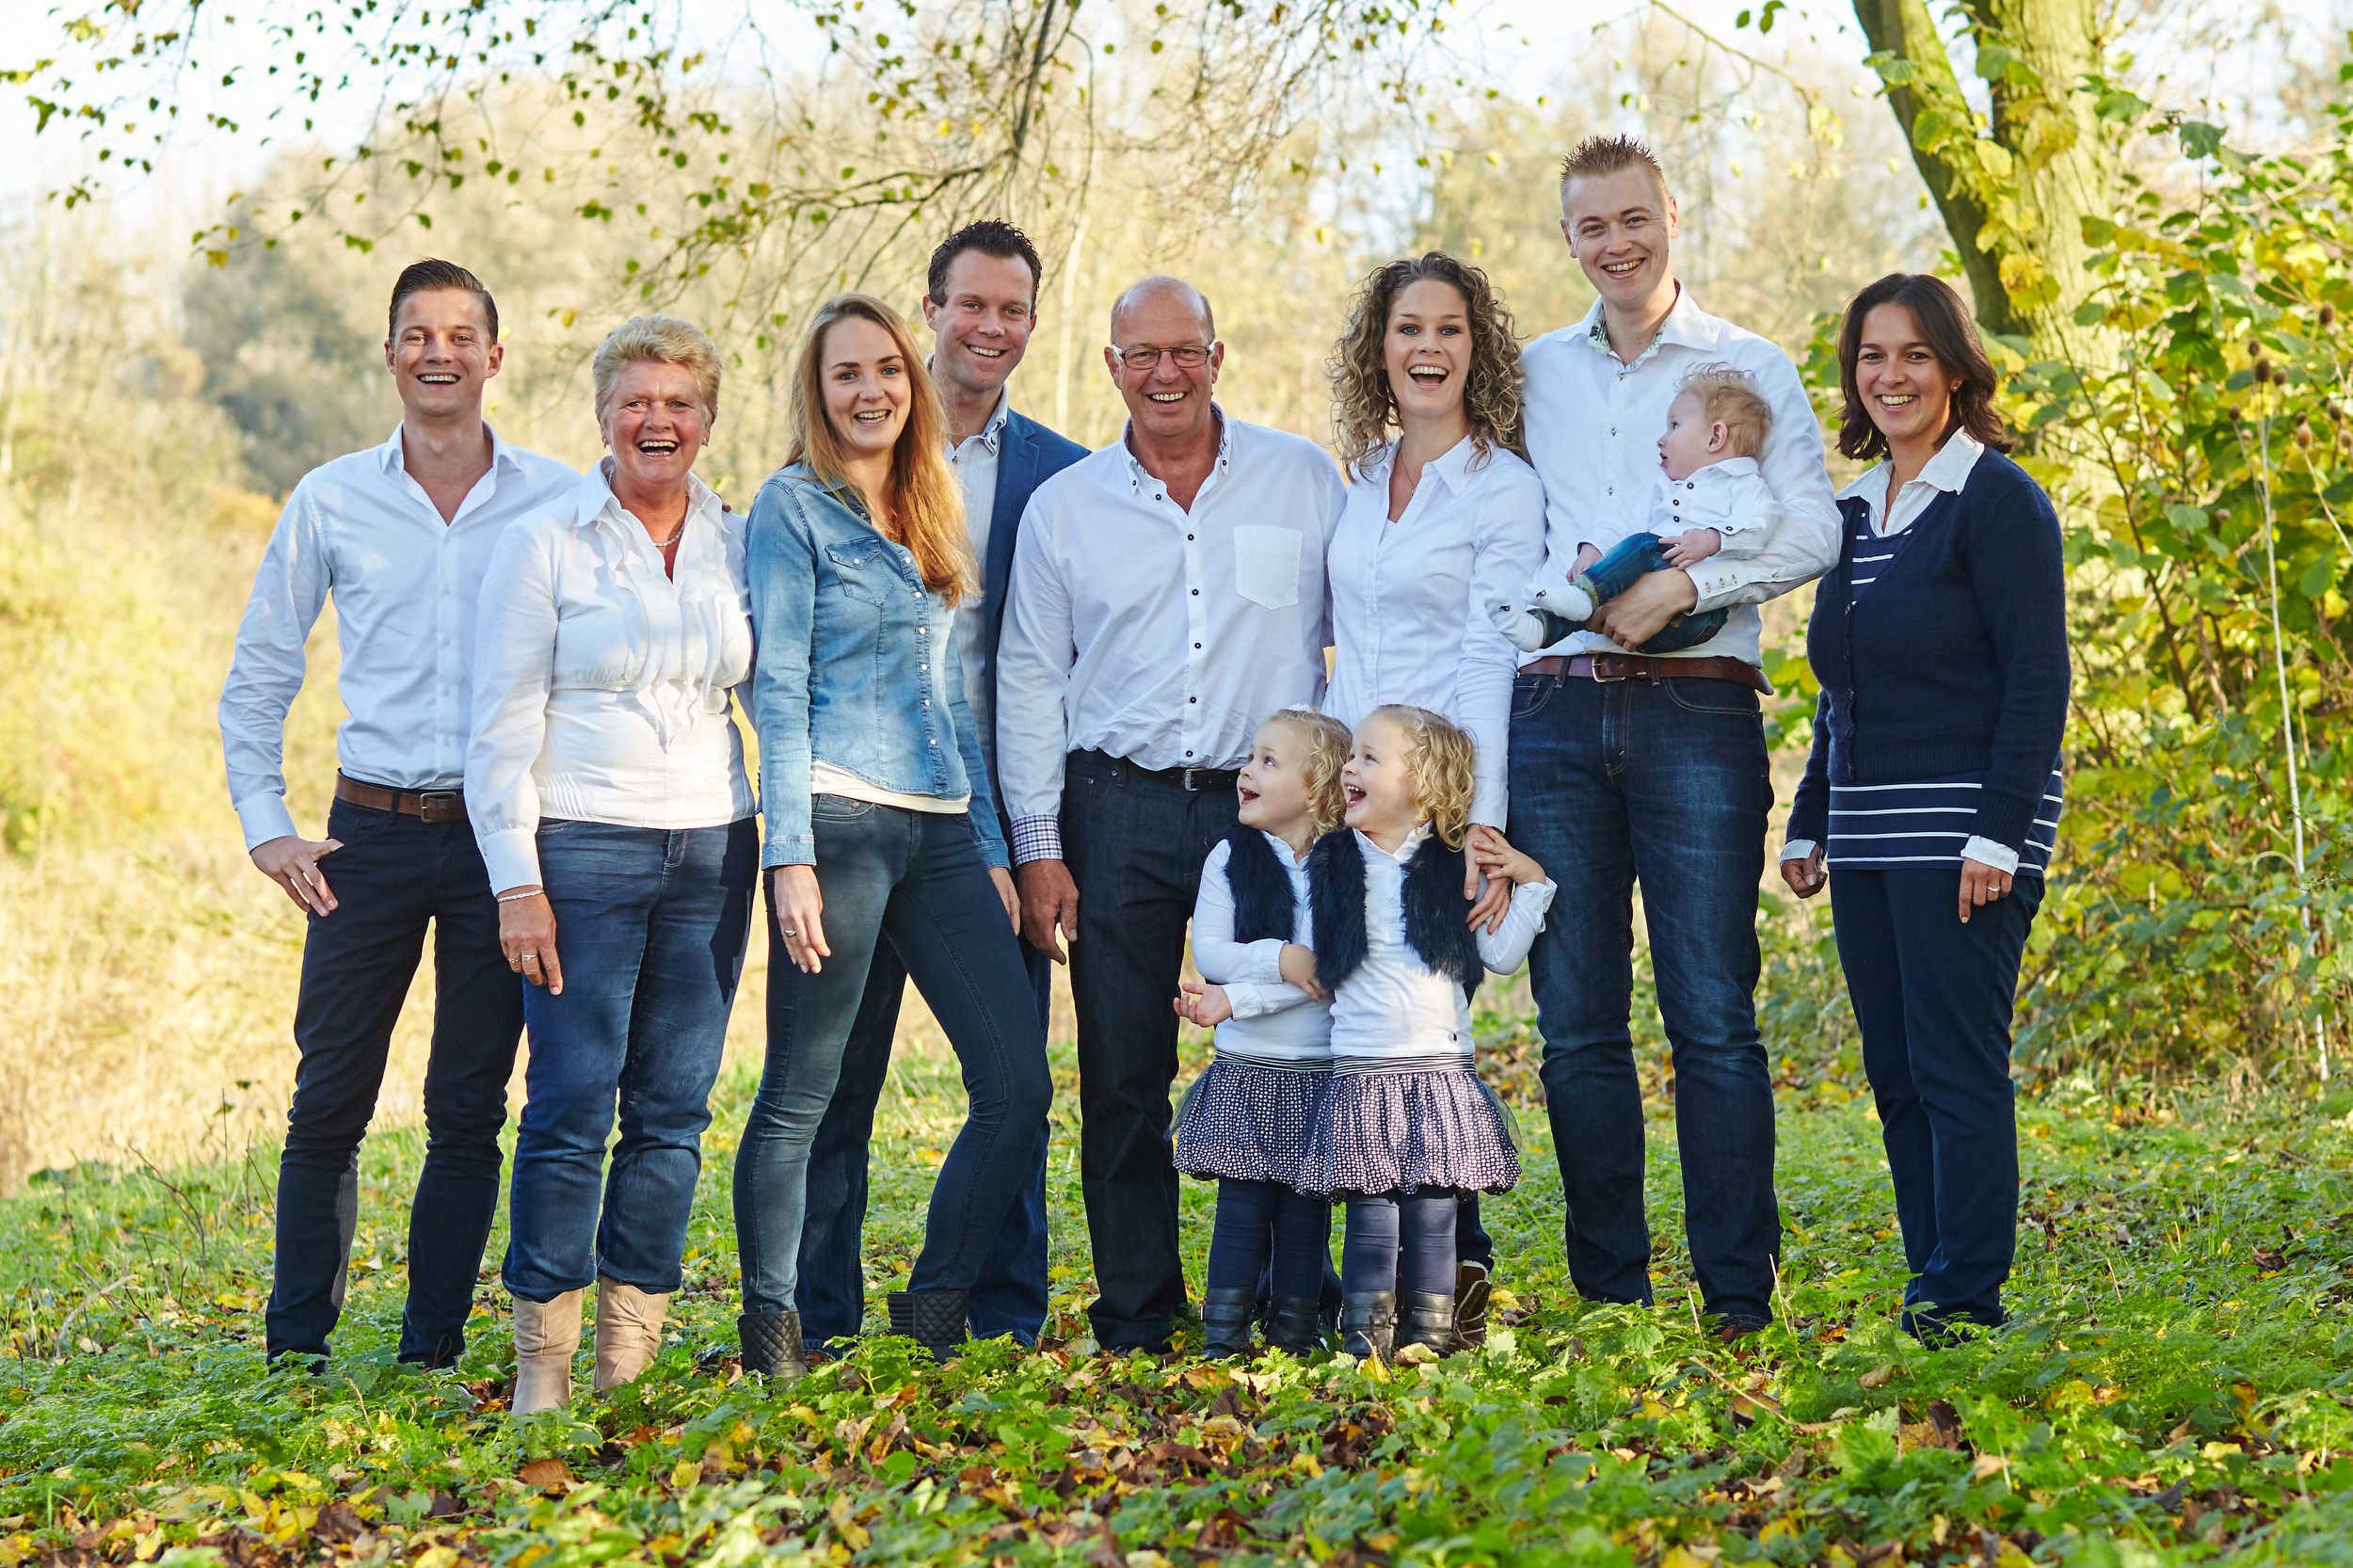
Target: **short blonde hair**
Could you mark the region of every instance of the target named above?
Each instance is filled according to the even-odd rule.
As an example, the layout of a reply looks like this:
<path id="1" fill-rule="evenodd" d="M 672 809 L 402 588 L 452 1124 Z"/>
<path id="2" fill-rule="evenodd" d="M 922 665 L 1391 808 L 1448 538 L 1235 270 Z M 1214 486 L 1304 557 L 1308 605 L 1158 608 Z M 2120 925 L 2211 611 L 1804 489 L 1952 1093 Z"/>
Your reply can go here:
<path id="1" fill-rule="evenodd" d="M 1737 455 L 1753 457 L 1760 454 L 1771 431 L 1772 419 L 1771 408 L 1757 390 L 1753 374 L 1726 362 L 1719 361 L 1695 366 L 1679 380 L 1677 393 L 1690 392 L 1699 398 L 1706 423 L 1724 424 L 1732 449 Z"/>
<path id="2" fill-rule="evenodd" d="M 711 339 L 697 328 L 680 319 L 658 315 L 643 315 L 630 319 L 612 330 L 599 346 L 592 360 L 592 378 L 596 414 L 600 424 L 609 415 L 619 376 L 630 364 L 649 361 L 680 366 L 694 376 L 706 420 L 716 422 L 722 371 L 719 354 Z"/>
<path id="3" fill-rule="evenodd" d="M 1405 733 L 1413 748 L 1405 761 L 1408 779 L 1417 809 L 1431 822 L 1434 833 L 1450 849 L 1460 849 L 1466 839 L 1476 790 L 1475 768 L 1476 745 L 1469 734 L 1446 717 L 1429 710 L 1403 704 L 1386 704 L 1373 710 L 1366 719 L 1384 718 Z"/>
<path id="4" fill-rule="evenodd" d="M 1637 168 L 1647 170 L 1663 200 L 1668 196 L 1667 181 L 1656 155 L 1644 142 L 1629 135 L 1598 136 L 1586 136 L 1563 158 L 1560 171 L 1560 188 L 1564 197 L 1568 185 L 1574 179 L 1604 176 Z"/>
<path id="5" fill-rule="evenodd" d="M 1339 776 L 1347 761 L 1352 737 L 1348 728 L 1329 714 L 1304 708 L 1286 708 L 1269 715 L 1265 724 L 1282 724 L 1300 736 L 1308 749 L 1301 770 L 1305 783 L 1313 827 L 1318 837 L 1337 830 L 1343 824 L 1346 802 Z"/>

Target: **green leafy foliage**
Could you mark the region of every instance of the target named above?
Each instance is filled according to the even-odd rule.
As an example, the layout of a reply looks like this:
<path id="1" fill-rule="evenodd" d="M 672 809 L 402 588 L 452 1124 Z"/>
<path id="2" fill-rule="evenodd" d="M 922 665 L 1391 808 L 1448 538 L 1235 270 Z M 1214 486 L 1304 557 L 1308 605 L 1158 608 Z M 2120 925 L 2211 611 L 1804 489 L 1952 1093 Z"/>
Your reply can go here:
<path id="1" fill-rule="evenodd" d="M 2027 1109 L 2025 1217 L 2011 1328 L 1947 1350 L 1922 1350 L 1892 1323 L 1903 1268 L 1870 1112 L 1837 1096 L 1784 1094 L 1781 1189 L 1787 1229 L 1778 1325 L 1733 1348 L 1703 1335 L 1676 1222 L 1666 1085 L 1650 1080 L 1660 1302 L 1655 1308 L 1579 1304 L 1564 1280 L 1557 1177 L 1532 1106 L 1525 1187 L 1487 1207 L 1503 1256 L 1497 1326 L 1485 1352 L 1384 1370 L 1332 1356 L 1232 1365 L 1090 1354 L 1074 1127 L 1057 1122 L 1051 1179 L 1055 1307 L 1043 1354 L 984 1344 L 945 1370 L 919 1364 L 904 1342 L 874 1337 L 787 1390 L 746 1384 L 733 1368 L 728 1142 L 752 1088 L 740 1075 L 723 1089 L 667 1352 L 637 1385 L 517 1425 L 500 1408 L 510 1347 L 487 1270 L 467 1359 L 456 1376 L 413 1374 L 391 1363 L 403 1282 L 399 1247 L 422 1139 L 400 1131 L 366 1144 L 355 1280 L 337 1360 L 324 1378 L 263 1367 L 258 1347 L 269 1239 L 266 1158 L 159 1175 L 76 1167 L 0 1206 L 0 1297 L 9 1353 L 0 1371 L 0 1561 L 247 1564 L 398 1560 L 424 1564 L 839 1562 L 1188 1564 L 2193 1562 L 2228 1549 L 2254 1561 L 2321 1562 L 2353 1558 L 2353 1132 L 2310 1112 L 2246 1119 L 2193 1102 L 2157 1118 L 2074 1091 Z M 957 1096 L 952 1063 L 904 1055 L 881 1121 L 868 1251 L 875 1288 L 897 1283 Z M 1525 1029 L 1488 1019 L 1499 1080 L 1530 1084 Z M 1185 1241 L 1196 1268 L 1208 1236 L 1209 1189 L 1187 1183 Z"/>

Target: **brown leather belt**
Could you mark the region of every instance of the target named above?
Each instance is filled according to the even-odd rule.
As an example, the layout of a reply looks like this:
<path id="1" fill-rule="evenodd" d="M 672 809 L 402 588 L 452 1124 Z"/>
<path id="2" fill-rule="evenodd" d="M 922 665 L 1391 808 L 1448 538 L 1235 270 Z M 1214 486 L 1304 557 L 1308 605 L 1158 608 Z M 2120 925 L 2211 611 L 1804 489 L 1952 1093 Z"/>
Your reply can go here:
<path id="1" fill-rule="evenodd" d="M 462 790 L 400 791 L 358 781 L 338 773 L 334 793 L 337 799 L 370 808 L 413 816 L 429 824 L 466 822 L 467 812 Z"/>
<path id="2" fill-rule="evenodd" d="M 1739 659 L 1722 656 L 1673 658 L 1620 653 L 1544 656 L 1519 668 L 1519 676 L 1589 679 L 1600 684 L 1640 680 L 1655 682 L 1665 678 L 1692 678 L 1729 680 L 1770 696 L 1774 689 L 1759 669 Z"/>

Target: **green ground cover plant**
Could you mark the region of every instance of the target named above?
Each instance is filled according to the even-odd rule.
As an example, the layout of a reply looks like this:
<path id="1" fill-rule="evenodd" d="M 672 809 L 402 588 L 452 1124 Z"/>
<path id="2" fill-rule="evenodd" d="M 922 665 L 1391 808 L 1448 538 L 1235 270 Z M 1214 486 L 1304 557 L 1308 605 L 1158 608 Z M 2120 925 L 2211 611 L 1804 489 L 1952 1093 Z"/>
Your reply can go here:
<path id="1" fill-rule="evenodd" d="M 2353 1122 L 2345 1104 L 2129 1104 L 2063 1083 L 2023 1108 L 2027 1183 L 2012 1326 L 1953 1349 L 1922 1350 L 1894 1328 L 1902 1263 L 1868 1098 L 1793 1080 L 1782 1088 L 1781 1195 L 1788 1232 L 1778 1324 L 1731 1348 L 1702 1335 L 1677 1215 L 1670 1081 L 1651 1081 L 1657 1307 L 1582 1305 L 1565 1283 L 1558 1187 L 1541 1110 L 1521 1098 L 1529 1179 L 1489 1208 L 1506 1286 L 1490 1345 L 1435 1365 L 1375 1368 L 1335 1356 L 1235 1365 L 1095 1354 L 1080 1312 L 1089 1292 L 1065 1048 L 1051 1178 L 1056 1306 L 1043 1354 L 981 1345 L 945 1370 L 920 1364 L 907 1342 L 875 1337 L 787 1390 L 746 1384 L 731 1360 L 735 1285 L 728 1170 L 751 1080 L 739 1071 L 723 1085 L 667 1352 L 637 1386 L 516 1424 L 502 1412 L 511 1352 L 493 1269 L 485 1272 L 472 1345 L 456 1377 L 416 1376 L 392 1365 L 406 1214 L 421 1135 L 393 1129 L 366 1144 L 353 1288 L 336 1360 L 324 1378 L 264 1367 L 259 1348 L 274 1169 L 270 1150 L 176 1171 L 77 1166 L 1 1203 L 0 1563 L 486 1562 L 529 1568 L 607 1562 L 1257 1564 L 2149 1563 L 2353 1561 Z M 904 1052 L 878 1124 L 868 1280 L 876 1292 L 903 1277 L 934 1168 L 960 1108 L 951 1062 Z M 1499 1081 L 1529 1084 L 1527 1026 L 1486 1019 Z M 1209 1189 L 1186 1185 L 1186 1233 L 1195 1269 L 1208 1236 Z"/>

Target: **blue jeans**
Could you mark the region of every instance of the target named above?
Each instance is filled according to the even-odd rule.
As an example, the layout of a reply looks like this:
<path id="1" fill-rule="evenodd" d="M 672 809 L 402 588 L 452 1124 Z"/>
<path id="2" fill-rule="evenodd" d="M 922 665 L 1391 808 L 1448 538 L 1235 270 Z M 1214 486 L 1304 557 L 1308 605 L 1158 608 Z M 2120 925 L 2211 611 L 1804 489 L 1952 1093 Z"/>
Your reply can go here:
<path id="1" fill-rule="evenodd" d="M 565 820 L 543 821 L 536 836 L 543 879 L 553 909 L 563 992 L 525 986 L 524 1010 L 530 1043 L 510 1200 L 510 1240 L 502 1275 L 517 1298 L 543 1303 L 604 1277 L 653 1293 L 674 1292 L 700 1164 L 699 1146 L 746 944 L 758 854 L 757 824 L 748 817 L 728 825 L 670 830 Z M 620 1138 L 605 1160 L 617 1109 Z"/>
<path id="2" fill-rule="evenodd" d="M 840 1079 L 877 946 L 887 943 L 938 1018 L 962 1068 L 968 1104 L 967 1121 L 949 1148 L 933 1190 L 924 1243 L 909 1278 L 910 1290 L 968 1290 L 1034 1164 L 1052 1090 L 1041 1027 L 1016 939 L 967 815 L 909 811 L 821 793 L 812 802 L 815 868 L 824 900 L 823 924 L 832 955 L 811 975 L 780 958 L 770 972 L 766 1064 L 737 1156 L 734 1204 L 747 1315 L 792 1310 L 797 1300 L 797 1261 L 808 1213 L 810 1150 Z M 769 910 L 771 952 L 784 954 L 772 898 Z"/>
<path id="3" fill-rule="evenodd" d="M 2017 877 L 2009 896 L 1975 911 L 1966 925 L 1957 918 L 1958 870 L 1945 867 L 1875 872 L 1842 868 L 1833 873 L 1831 893 L 1840 961 L 1862 1034 L 1864 1062 L 1881 1120 L 1911 1280 L 1905 1294 L 1907 1327 L 1924 1320 L 1965 1320 L 1991 1326 L 2003 1321 L 2000 1293 L 2013 1262 L 2020 1175 L 2009 1052 L 2012 1009 L 2023 950 L 2044 887 L 2039 876 Z"/>
<path id="4" fill-rule="evenodd" d="M 1643 1205 L 1644 1119 L 1630 1035 L 1632 890 L 1641 885 L 1660 1009 L 1672 1053 L 1687 1233 L 1698 1282 L 1709 1310 L 1744 1324 L 1768 1320 L 1781 1229 L 1772 1182 L 1774 1133 L 1770 1080 L 1753 1009 L 1760 965 L 1754 924 L 1771 791 L 1756 694 L 1732 681 L 1689 677 L 1599 683 L 1586 677 L 1524 675 L 1516 680 L 1510 740 L 1513 842 L 1540 862 L 1562 890 L 1530 954 L 1530 976 L 1545 1048 L 1542 1075 L 1565 1196 L 1567 1254 L 1574 1284 L 1588 1300 L 1648 1303 L 1650 1239 Z"/>
<path id="5" fill-rule="evenodd" d="M 385 1073 L 392 1035 L 431 931 L 436 985 L 430 1049 L 422 1090 L 427 1145 L 407 1231 L 409 1284 L 397 1351 L 402 1360 L 444 1367 L 457 1361 L 497 1205 L 506 1091 L 522 1021 L 521 984 L 500 952 L 497 910 L 473 834 L 463 817 L 433 823 L 337 799 L 328 816 L 328 833 L 344 846 L 324 864 L 340 906 L 329 916 L 309 916 L 294 1028 L 299 1057 L 277 1192 L 272 1288 L 264 1316 L 267 1355 L 325 1356 L 342 1308 L 358 1207 L 358 1156 Z"/>
<path id="6" fill-rule="evenodd" d="M 813 1347 L 857 1335 L 865 1304 L 860 1244 L 869 1194 L 869 1153 L 874 1113 L 883 1091 L 907 976 L 888 942 L 877 946 L 835 1092 L 812 1145 L 808 1171 L 808 1208 L 799 1252 L 797 1295 L 805 1340 Z M 1008 1336 L 1025 1346 L 1035 1345 L 1048 1308 L 1048 1243 L 1045 1193 L 1047 1143 L 1043 1135 L 1020 1201 L 1009 1211 L 970 1290 L 967 1310 L 972 1333 L 982 1339 Z M 1050 1014 L 1050 963 L 1024 942 L 1019 948 L 1043 1030 Z"/>
<path id="7" fill-rule="evenodd" d="M 1605 553 L 1576 581 L 1601 605 L 1627 591 L 1641 577 L 1668 568 L 1663 540 L 1645 530 L 1627 536 Z M 1645 653 L 1661 653 L 1688 648 L 1715 636 L 1727 621 L 1729 610 L 1720 609 L 1680 615 L 1637 649 Z"/>

